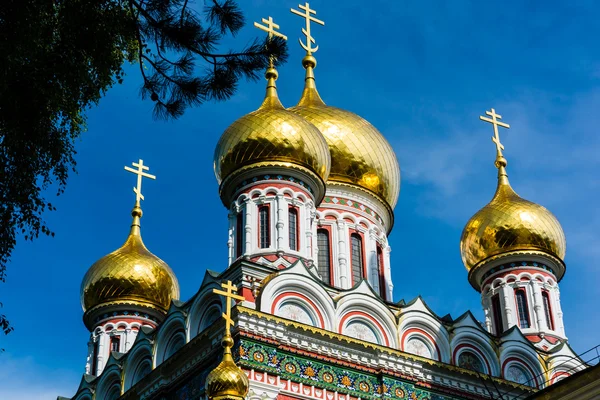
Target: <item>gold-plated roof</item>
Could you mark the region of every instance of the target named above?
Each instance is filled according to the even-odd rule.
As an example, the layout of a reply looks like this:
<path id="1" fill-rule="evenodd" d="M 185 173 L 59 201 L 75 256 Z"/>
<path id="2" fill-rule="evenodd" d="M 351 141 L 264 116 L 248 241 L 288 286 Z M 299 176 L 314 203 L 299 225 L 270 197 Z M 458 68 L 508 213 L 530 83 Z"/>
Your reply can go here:
<path id="1" fill-rule="evenodd" d="M 476 213 L 469 221 L 463 231 L 460 244 L 462 260 L 467 270 L 471 270 L 474 266 L 492 256 L 513 251 L 525 251 L 530 250 L 546 252 L 563 260 L 566 250 L 566 240 L 561 225 L 553 214 L 542 206 L 519 197 L 510 186 L 505 168 L 507 161 L 503 158 L 499 158 L 496 163 L 499 168 L 497 189 L 492 201 Z"/>
<path id="2" fill-rule="evenodd" d="M 84 277 L 81 288 L 81 300 L 84 311 L 88 311 L 97 306 L 108 304 L 136 304 L 166 312 L 172 299 L 179 299 L 179 287 L 178 282 L 171 268 L 162 260 L 150 252 L 143 243 L 140 231 L 141 208 L 137 205 L 132 211 L 133 221 L 130 233 L 124 245 L 117 250 L 103 257 L 92 265 Z"/>
<path id="3" fill-rule="evenodd" d="M 385 138 L 376 128 L 363 118 L 351 112 L 339 108 L 328 106 L 324 103 L 316 89 L 313 69 L 316 65 L 316 60 L 310 55 L 303 58 L 303 64 L 306 69 L 305 87 L 298 105 L 288 109 L 301 116 L 320 130 L 327 142 L 331 156 L 331 167 L 328 182 L 341 182 L 356 185 L 374 193 L 386 201 L 391 208 L 396 205 L 400 188 L 400 169 L 395 153 Z"/>
<path id="4" fill-rule="evenodd" d="M 231 348 L 233 345 L 233 340 L 228 332 L 222 342 L 224 349 L 224 353 L 223 358 L 219 365 L 208 374 L 205 385 L 206 389 L 206 393 L 209 400 L 227 399 L 236 400 L 243 400 L 247 395 L 249 387 L 249 381 L 246 375 L 235 363 L 231 354 Z"/>
<path id="5" fill-rule="evenodd" d="M 268 161 L 282 164 L 289 163 L 307 168 L 325 180 L 329 176 L 330 160 L 328 146 L 320 131 L 314 126 L 301 117 L 285 109 L 278 98 L 275 83 L 277 73 L 274 68 L 269 68 L 266 75 L 268 83 L 265 99 L 259 109 L 242 117 L 229 126 L 220 138 L 215 151 L 214 162 L 215 173 L 219 183 L 240 168 L 257 163 Z"/>

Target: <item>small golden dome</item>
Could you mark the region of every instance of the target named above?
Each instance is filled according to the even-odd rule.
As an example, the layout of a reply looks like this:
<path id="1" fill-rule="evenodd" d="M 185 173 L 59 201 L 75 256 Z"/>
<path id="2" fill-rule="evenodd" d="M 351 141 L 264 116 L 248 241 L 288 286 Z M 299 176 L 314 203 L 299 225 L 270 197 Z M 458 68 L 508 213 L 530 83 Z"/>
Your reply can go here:
<path id="1" fill-rule="evenodd" d="M 504 165 L 499 165 L 498 186 L 492 201 L 476 213 L 469 221 L 463 231 L 460 244 L 463 263 L 469 271 L 478 264 L 490 257 L 504 253 L 515 251 L 542 251 L 563 260 L 566 252 L 566 240 L 562 227 L 554 215 L 542 206 L 519 197 L 510 186 L 505 168 L 505 160 L 501 159 Z"/>
<path id="2" fill-rule="evenodd" d="M 222 343 L 225 351 L 222 360 L 218 366 L 208 374 L 205 385 L 206 389 L 206 394 L 209 400 L 227 399 L 236 400 L 241 400 L 245 398 L 249 389 L 249 381 L 246 375 L 235 363 L 232 357 L 230 348 L 233 346 L 233 340 L 228 333 L 224 338 Z"/>
<path id="3" fill-rule="evenodd" d="M 322 179 L 326 180 L 329 174 L 330 164 L 330 158 L 327 144 L 320 131 L 314 126 L 301 117 L 285 109 L 278 98 L 275 83 L 277 76 L 275 69 L 269 68 L 266 75 L 268 83 L 265 99 L 259 109 L 242 117 L 229 126 L 221 137 L 215 150 L 214 163 L 215 173 L 219 184 L 229 176 L 243 167 L 264 162 L 272 164 L 285 166 L 294 165 L 303 167 L 308 169 Z"/>
<path id="4" fill-rule="evenodd" d="M 100 305 L 119 304 L 133 304 L 151 308 L 165 312 L 169 307 L 172 299 L 179 299 L 179 287 L 178 282 L 171 268 L 162 260 L 150 252 L 144 245 L 140 232 L 140 218 L 142 214 L 141 208 L 136 206 L 131 214 L 134 218 L 130 233 L 124 245 L 117 250 L 103 257 L 92 265 L 85 275 L 81 287 L 81 300 L 84 311 L 88 311 Z"/>
<path id="5" fill-rule="evenodd" d="M 331 156 L 331 169 L 328 182 L 340 182 L 356 185 L 372 192 L 387 202 L 390 207 L 394 208 L 398 199 L 400 188 L 400 169 L 396 155 L 389 143 L 377 129 L 363 118 L 351 112 L 339 108 L 328 106 L 321 99 L 316 88 L 313 69 L 316 65 L 316 60 L 311 56 L 306 56 L 303 60 L 303 64 L 306 69 L 305 89 L 297 106 L 288 109 L 301 116 L 320 130 L 327 142 Z"/>

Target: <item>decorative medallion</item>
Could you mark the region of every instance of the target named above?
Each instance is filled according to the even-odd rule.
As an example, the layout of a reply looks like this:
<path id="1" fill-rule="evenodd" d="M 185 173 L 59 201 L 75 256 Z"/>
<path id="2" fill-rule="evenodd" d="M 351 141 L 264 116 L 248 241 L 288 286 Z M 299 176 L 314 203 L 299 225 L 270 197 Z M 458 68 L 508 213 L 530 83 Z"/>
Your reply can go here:
<path id="1" fill-rule="evenodd" d="M 364 392 L 368 392 L 370 391 L 370 387 L 367 382 L 361 381 L 358 386 L 360 391 Z"/>

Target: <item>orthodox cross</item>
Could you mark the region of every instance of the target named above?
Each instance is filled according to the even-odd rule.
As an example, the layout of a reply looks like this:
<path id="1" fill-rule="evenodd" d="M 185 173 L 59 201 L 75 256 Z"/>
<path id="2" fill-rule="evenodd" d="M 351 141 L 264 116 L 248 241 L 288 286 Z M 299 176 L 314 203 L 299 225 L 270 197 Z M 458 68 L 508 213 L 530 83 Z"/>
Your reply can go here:
<path id="1" fill-rule="evenodd" d="M 244 300 L 244 297 L 236 294 L 237 287 L 228 280 L 226 283 L 220 284 L 225 291 L 213 289 L 213 293 L 226 297 L 226 312 L 221 315 L 225 319 L 226 325 L 226 333 L 229 334 L 231 327 L 235 324 L 231 317 L 231 300 Z"/>
<path id="2" fill-rule="evenodd" d="M 267 25 L 265 26 L 257 22 L 254 22 L 254 26 L 266 32 L 267 32 L 269 40 L 271 40 L 273 36 L 281 37 L 283 40 L 287 40 L 287 36 L 286 36 L 276 30 L 280 28 L 279 24 L 275 24 L 271 16 L 269 16 L 268 19 L 262 18 L 262 22 Z"/>
<path id="3" fill-rule="evenodd" d="M 299 41 L 302 48 L 306 50 L 309 55 L 317 51 L 320 46 L 311 47 L 315 43 L 315 39 L 311 36 L 310 23 L 313 22 L 323 26 L 325 24 L 324 21 L 318 19 L 311 15 L 312 14 L 316 15 L 316 11 L 310 8 L 307 1 L 304 6 L 299 4 L 299 9 L 305 11 L 303 13 L 295 9 L 290 9 L 291 12 L 305 19 L 306 21 L 306 28 L 301 29 L 303 33 L 306 37 L 306 43 L 305 45 L 300 38 Z"/>
<path id="4" fill-rule="evenodd" d="M 126 166 L 124 168 L 126 171 L 131 172 L 137 175 L 137 186 L 133 188 L 134 193 L 136 193 L 136 204 L 139 205 L 141 200 L 145 200 L 141 190 L 142 184 L 142 178 L 144 177 L 149 178 L 155 180 L 156 176 L 150 174 L 144 171 L 149 170 L 149 167 L 144 165 L 142 159 L 139 159 L 138 163 L 133 162 L 132 165 L 138 169 L 136 169 Z"/>
<path id="5" fill-rule="evenodd" d="M 480 116 L 480 120 L 491 123 L 494 128 L 494 135 L 491 140 L 496 144 L 497 154 L 498 156 L 502 157 L 502 150 L 504 150 L 504 145 L 500 141 L 499 133 L 498 130 L 498 126 L 509 129 L 511 127 L 507 124 L 499 121 L 502 117 L 498 113 L 497 115 L 494 108 L 491 108 L 491 111 L 485 111 L 486 115 L 490 116 L 492 118 L 483 117 L 485 116 Z"/>

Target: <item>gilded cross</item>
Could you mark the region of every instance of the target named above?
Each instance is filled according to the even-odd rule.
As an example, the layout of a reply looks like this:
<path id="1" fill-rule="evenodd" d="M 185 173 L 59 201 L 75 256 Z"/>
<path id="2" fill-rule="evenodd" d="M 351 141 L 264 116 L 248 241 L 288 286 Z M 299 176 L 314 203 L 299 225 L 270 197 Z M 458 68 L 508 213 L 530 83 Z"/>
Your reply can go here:
<path id="1" fill-rule="evenodd" d="M 301 39 L 298 40 L 303 49 L 305 49 L 309 55 L 317 51 L 320 46 L 311 47 L 315 43 L 315 39 L 311 35 L 311 22 L 314 22 L 318 24 L 323 26 L 325 24 L 324 21 L 320 20 L 310 14 L 316 14 L 315 10 L 311 9 L 307 1 L 304 6 L 300 5 L 298 6 L 300 10 L 304 11 L 304 13 L 299 11 L 295 9 L 290 9 L 291 12 L 305 19 L 306 21 L 306 28 L 301 29 L 303 33 L 306 37 L 306 44 L 303 43 Z"/>
<path id="2" fill-rule="evenodd" d="M 497 115 L 494 108 L 491 108 L 491 111 L 485 111 L 486 115 L 490 116 L 492 118 L 483 117 L 485 116 L 480 116 L 480 120 L 491 123 L 494 128 L 494 135 L 491 140 L 496 144 L 497 154 L 498 156 L 502 156 L 502 150 L 504 150 L 504 146 L 500 141 L 498 126 L 509 129 L 511 127 L 507 124 L 499 121 L 502 117 L 498 113 Z"/>
<path id="3" fill-rule="evenodd" d="M 156 179 L 156 176 L 150 174 L 144 171 L 149 170 L 149 167 L 144 165 L 142 159 L 139 159 L 138 163 L 133 162 L 132 165 L 138 169 L 136 169 L 126 166 L 124 168 L 126 171 L 131 172 L 137 175 L 137 186 L 133 188 L 134 193 L 136 193 L 136 204 L 139 205 L 141 200 L 145 200 L 141 190 L 142 186 L 142 178 L 144 177 L 152 179 Z"/>
<path id="4" fill-rule="evenodd" d="M 244 300 L 244 297 L 236 294 L 238 288 L 229 280 L 225 283 L 220 284 L 225 291 L 213 289 L 213 293 L 224 296 L 226 299 L 226 312 L 221 315 L 225 319 L 226 323 L 226 333 L 230 333 L 230 329 L 235 324 L 231 317 L 231 300 Z"/>
<path id="5" fill-rule="evenodd" d="M 267 26 L 261 24 L 257 22 L 254 22 L 254 26 L 266 32 L 267 32 L 269 40 L 274 36 L 280 37 L 284 40 L 287 40 L 287 36 L 286 36 L 276 30 L 280 28 L 279 24 L 275 24 L 271 16 L 269 16 L 268 19 L 262 18 L 262 22 Z"/>

